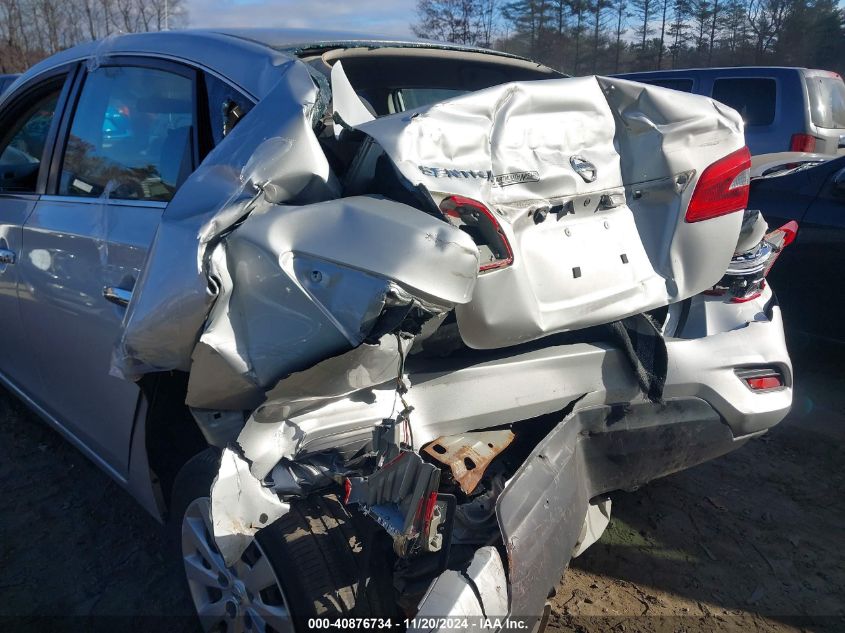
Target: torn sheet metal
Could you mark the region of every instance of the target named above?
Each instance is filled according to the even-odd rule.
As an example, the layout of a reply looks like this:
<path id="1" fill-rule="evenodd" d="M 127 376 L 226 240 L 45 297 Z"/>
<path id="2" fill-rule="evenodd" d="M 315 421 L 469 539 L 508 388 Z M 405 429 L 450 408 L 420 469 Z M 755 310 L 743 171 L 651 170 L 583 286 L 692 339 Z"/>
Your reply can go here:
<path id="1" fill-rule="evenodd" d="M 272 490 L 264 487 L 261 482 L 252 475 L 246 461 L 234 451 L 228 448 L 222 452 L 220 469 L 211 489 L 211 512 L 215 541 L 220 552 L 228 566 L 232 566 L 250 543 L 255 533 L 260 529 L 270 524 L 289 511 L 289 505 L 281 501 Z"/>
<path id="2" fill-rule="evenodd" d="M 124 318 L 124 327 L 113 358 L 112 373 L 134 379 L 147 372 L 174 369 L 188 371 L 191 366 L 191 355 L 199 334 L 218 289 L 208 281 L 206 250 L 213 247 L 221 234 L 250 212 L 256 198 L 263 190 L 272 191 L 274 200 L 307 203 L 339 197 L 339 188 L 313 131 L 311 116 L 319 100 L 316 87 L 305 65 L 291 57 L 278 71 L 278 83 L 204 160 L 200 166 L 180 188 L 166 209 Z"/>
<path id="3" fill-rule="evenodd" d="M 703 168 L 743 146 L 743 125 L 738 113 L 708 98 L 614 78 L 584 77 L 500 85 L 404 113 L 383 117 L 356 127 L 376 141 L 411 185 L 424 187 L 436 201 L 453 194 L 482 202 L 498 221 L 512 251 L 513 264 L 480 274 L 472 302 L 455 309 L 463 341 L 475 349 L 504 347 L 553 333 L 605 323 L 684 299 L 711 287 L 725 271 L 736 243 L 742 217 L 739 212 L 697 223 L 685 222 L 685 209 Z"/>
<path id="4" fill-rule="evenodd" d="M 261 408 L 258 419 L 289 419 L 315 409 L 332 400 L 376 386 L 387 385 L 394 390 L 403 359 L 407 354 L 414 339 L 388 334 L 375 343 L 365 343 L 347 353 L 329 358 L 304 371 L 288 376 L 267 392 L 266 402 Z"/>
<path id="5" fill-rule="evenodd" d="M 264 478 L 281 458 L 294 459 L 307 440 L 313 439 L 313 433 L 330 435 L 338 434 L 338 445 L 345 432 L 366 427 L 370 432 L 376 422 L 393 417 L 396 404 L 396 383 L 400 369 L 402 355 L 407 349 L 408 342 L 393 335 L 386 335 L 375 345 L 365 344 L 342 355 L 327 359 L 304 371 L 291 375 L 270 391 L 266 402 L 255 410 L 238 437 L 238 442 L 250 460 L 253 474 L 259 478 Z M 361 406 L 357 415 L 345 409 L 339 399 L 354 393 Z M 336 408 L 342 412 L 335 419 L 332 414 Z M 338 403 L 341 407 L 333 407 L 331 403 Z"/>
<path id="6" fill-rule="evenodd" d="M 432 216 L 408 206 L 372 196 L 359 196 L 301 206 L 281 206 L 258 201 L 249 217 L 213 248 L 208 268 L 217 285 L 217 298 L 193 355 L 187 398 L 189 406 L 223 409 L 252 409 L 265 400 L 265 392 L 286 376 L 358 347 L 377 329 L 401 329 L 401 322 L 412 309 L 422 311 L 420 321 L 471 300 L 478 264 L 478 251 L 470 237 Z M 385 375 L 384 353 L 365 349 L 358 355 L 330 363 L 322 374 L 331 384 L 298 381 L 280 384 L 272 399 L 337 396 L 340 380 L 348 383 L 347 372 Z M 393 308 L 398 320 L 379 328 L 380 322 Z"/>
<path id="7" fill-rule="evenodd" d="M 515 436 L 509 429 L 468 433 L 460 435 L 439 437 L 421 450 L 439 462 L 449 467 L 455 480 L 457 481 L 464 493 L 469 494 L 474 491 L 492 460 L 511 444 Z"/>

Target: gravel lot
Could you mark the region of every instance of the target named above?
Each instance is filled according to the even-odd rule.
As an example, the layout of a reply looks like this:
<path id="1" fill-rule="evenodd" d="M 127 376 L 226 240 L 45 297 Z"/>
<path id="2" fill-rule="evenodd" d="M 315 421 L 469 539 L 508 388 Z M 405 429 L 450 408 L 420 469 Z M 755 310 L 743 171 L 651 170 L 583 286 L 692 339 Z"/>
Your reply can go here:
<path id="1" fill-rule="evenodd" d="M 572 564 L 552 600 L 551 629 L 581 631 L 845 631 L 845 510 L 842 503 L 845 425 L 842 355 L 815 350 L 797 357 L 798 382 L 795 407 L 789 418 L 766 436 L 721 459 L 650 484 L 637 492 L 614 495 L 612 524 L 599 543 Z M 165 530 L 136 505 L 129 496 L 5 391 L 0 394 L 0 630 L 194 630 L 186 611 L 184 594 L 166 545 Z"/>

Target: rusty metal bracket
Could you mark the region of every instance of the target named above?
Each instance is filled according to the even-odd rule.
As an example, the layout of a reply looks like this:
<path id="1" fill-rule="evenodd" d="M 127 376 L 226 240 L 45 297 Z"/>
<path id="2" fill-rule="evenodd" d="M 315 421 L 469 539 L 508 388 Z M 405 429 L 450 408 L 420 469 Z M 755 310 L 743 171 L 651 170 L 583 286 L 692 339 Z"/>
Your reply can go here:
<path id="1" fill-rule="evenodd" d="M 469 494 L 474 491 L 487 468 L 494 458 L 510 445 L 515 436 L 509 429 L 492 431 L 474 432 L 451 436 L 441 436 L 421 449 L 437 461 L 449 467 L 454 478 L 458 483 L 464 493 Z"/>

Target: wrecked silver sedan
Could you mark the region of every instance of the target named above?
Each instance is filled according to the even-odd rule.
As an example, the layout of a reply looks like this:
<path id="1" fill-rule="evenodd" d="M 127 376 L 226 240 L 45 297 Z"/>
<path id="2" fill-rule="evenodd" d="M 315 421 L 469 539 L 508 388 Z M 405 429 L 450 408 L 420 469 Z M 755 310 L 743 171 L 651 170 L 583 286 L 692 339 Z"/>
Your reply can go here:
<path id="1" fill-rule="evenodd" d="M 176 524 L 191 598 L 207 630 L 287 630 L 307 627 L 309 618 L 379 618 L 407 628 L 431 628 L 444 616 L 537 619 L 569 561 L 599 538 L 610 517 L 609 492 L 631 488 L 730 451 L 779 422 L 790 408 L 793 378 L 778 305 L 764 278 L 796 228 L 771 229 L 747 204 L 750 162 L 738 113 L 707 98 L 605 77 L 564 78 L 548 68 L 506 54 L 418 42 L 376 41 L 347 36 L 259 30 L 128 35 L 73 49 L 42 62 L 19 79 L 0 104 L 4 128 L 0 201 L 0 328 L 3 381 L 160 517 Z"/>

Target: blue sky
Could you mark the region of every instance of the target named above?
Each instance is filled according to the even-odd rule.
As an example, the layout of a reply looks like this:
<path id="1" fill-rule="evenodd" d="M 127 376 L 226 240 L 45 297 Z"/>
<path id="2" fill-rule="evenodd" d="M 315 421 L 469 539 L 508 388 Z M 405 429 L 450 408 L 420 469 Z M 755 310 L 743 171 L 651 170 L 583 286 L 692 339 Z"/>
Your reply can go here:
<path id="1" fill-rule="evenodd" d="M 239 27 L 259 26 L 264 27 L 312 28 L 334 30 L 343 30 L 397 36 L 411 36 L 409 23 L 415 18 L 415 0 L 334 0 L 185 0 L 189 15 L 189 26 L 195 28 L 228 26 Z"/>

